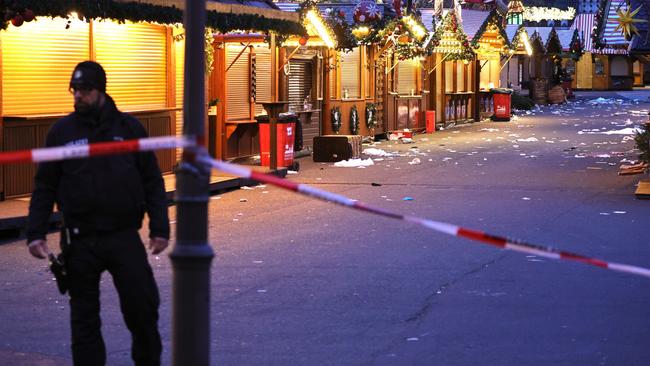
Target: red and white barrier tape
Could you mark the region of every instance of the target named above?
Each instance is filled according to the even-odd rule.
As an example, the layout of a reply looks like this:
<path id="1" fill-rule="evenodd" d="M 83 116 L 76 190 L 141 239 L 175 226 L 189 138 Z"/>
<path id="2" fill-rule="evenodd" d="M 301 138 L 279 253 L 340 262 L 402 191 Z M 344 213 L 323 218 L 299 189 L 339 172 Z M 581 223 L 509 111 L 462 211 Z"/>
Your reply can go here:
<path id="1" fill-rule="evenodd" d="M 183 137 L 169 136 L 171 137 L 156 137 L 122 141 L 93 143 L 85 145 L 66 146 L 6 152 L 0 153 L 0 165 L 20 163 L 35 163 L 51 161 L 56 161 L 114 154 L 177 148 L 187 147 L 196 145 L 194 140 Z"/>
<path id="2" fill-rule="evenodd" d="M 650 269 L 631 265 L 609 262 L 555 249 L 513 240 L 479 231 L 460 227 L 452 224 L 400 214 L 374 207 L 338 194 L 322 190 L 308 185 L 297 183 L 271 175 L 261 173 L 236 165 L 208 158 L 202 158 L 201 161 L 221 171 L 260 182 L 270 184 L 288 190 L 296 192 L 322 200 L 382 216 L 414 223 L 439 232 L 454 236 L 465 238 L 504 249 L 531 254 L 546 258 L 578 262 L 602 268 L 650 278 Z"/>
<path id="3" fill-rule="evenodd" d="M 579 262 L 598 267 L 650 278 L 650 269 L 631 265 L 609 262 L 547 247 L 539 246 L 509 239 L 479 231 L 465 228 L 447 223 L 400 214 L 368 205 L 341 195 L 306 185 L 297 183 L 271 175 L 260 173 L 244 167 L 212 159 L 204 155 L 198 155 L 197 161 L 227 173 L 265 183 L 271 184 L 281 188 L 329 202 L 382 216 L 414 223 L 436 231 L 450 235 L 469 239 L 496 247 L 535 255 L 547 258 Z M 197 146 L 196 141 L 185 137 L 169 136 L 171 137 L 158 137 L 124 141 L 95 143 L 86 145 L 46 148 L 0 153 L 0 166 L 4 164 L 55 161 L 132 152 L 179 148 Z"/>

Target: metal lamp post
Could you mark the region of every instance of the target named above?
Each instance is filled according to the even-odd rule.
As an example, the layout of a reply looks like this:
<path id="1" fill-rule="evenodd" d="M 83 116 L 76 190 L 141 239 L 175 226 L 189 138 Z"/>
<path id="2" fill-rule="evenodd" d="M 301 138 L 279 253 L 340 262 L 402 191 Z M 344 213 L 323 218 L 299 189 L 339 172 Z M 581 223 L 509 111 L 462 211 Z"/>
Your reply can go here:
<path id="1" fill-rule="evenodd" d="M 172 332 L 172 364 L 176 366 L 209 366 L 210 332 L 209 312 L 210 308 L 210 268 L 214 253 L 208 242 L 208 212 L 210 171 L 193 165 L 193 159 L 201 148 L 184 148 L 182 161 L 176 173 L 176 189 L 177 223 L 176 244 L 170 255 L 173 269 Z M 206 17 L 206 0 L 185 0 L 184 24 L 186 34 L 184 71 L 185 75 L 183 116 L 184 120 L 183 135 L 196 137 L 199 142 L 205 142 L 204 122 L 206 113 L 205 108 L 205 90 L 204 37 Z"/>

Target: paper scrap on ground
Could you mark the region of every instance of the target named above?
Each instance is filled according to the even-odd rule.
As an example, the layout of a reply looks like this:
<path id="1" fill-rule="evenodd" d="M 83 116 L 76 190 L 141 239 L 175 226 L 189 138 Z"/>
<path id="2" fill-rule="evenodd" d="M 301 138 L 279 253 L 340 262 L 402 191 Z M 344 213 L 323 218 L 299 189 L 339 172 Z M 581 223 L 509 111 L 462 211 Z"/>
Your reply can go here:
<path id="1" fill-rule="evenodd" d="M 363 150 L 363 154 L 371 156 L 393 156 L 398 154 L 392 152 L 388 152 L 384 150 L 375 148 L 368 148 Z"/>
<path id="2" fill-rule="evenodd" d="M 594 129 L 589 130 L 584 130 L 578 131 L 578 134 L 595 134 L 616 135 L 633 135 L 637 133 L 638 132 L 640 133 L 641 131 L 639 127 L 633 128 L 629 127 L 620 130 L 616 130 L 602 131 Z"/>
<path id="3" fill-rule="evenodd" d="M 367 159 L 353 159 L 340 161 L 335 163 L 334 166 L 337 167 L 363 167 L 370 166 L 374 165 L 373 159 L 369 158 Z"/>

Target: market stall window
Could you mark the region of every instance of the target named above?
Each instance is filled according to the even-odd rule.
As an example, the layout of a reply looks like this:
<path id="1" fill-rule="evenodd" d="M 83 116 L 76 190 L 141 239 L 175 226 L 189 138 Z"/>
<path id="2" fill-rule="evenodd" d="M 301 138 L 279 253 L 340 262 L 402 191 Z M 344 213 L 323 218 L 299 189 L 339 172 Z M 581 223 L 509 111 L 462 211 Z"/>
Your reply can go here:
<path id="1" fill-rule="evenodd" d="M 344 53 L 341 54 L 341 63 L 340 67 L 341 75 L 341 99 L 356 99 L 361 98 L 360 81 L 360 58 L 361 54 L 359 46 L 350 52 Z"/>
<path id="2" fill-rule="evenodd" d="M 603 60 L 601 58 L 597 57 L 594 61 L 594 71 L 595 75 L 599 75 L 600 76 L 605 75 L 605 68 Z"/>

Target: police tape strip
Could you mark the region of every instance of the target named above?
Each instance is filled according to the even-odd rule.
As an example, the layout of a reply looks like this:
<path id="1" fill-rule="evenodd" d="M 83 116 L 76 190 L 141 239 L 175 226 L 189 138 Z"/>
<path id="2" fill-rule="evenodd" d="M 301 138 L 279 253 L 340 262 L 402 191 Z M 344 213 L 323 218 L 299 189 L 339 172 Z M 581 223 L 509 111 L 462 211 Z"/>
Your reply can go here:
<path id="1" fill-rule="evenodd" d="M 170 149 L 187 147 L 197 145 L 194 140 L 184 137 L 168 136 L 170 137 L 157 137 L 111 142 L 104 142 L 82 145 L 45 148 L 7 152 L 0 153 L 0 165 L 20 163 L 34 163 L 83 158 L 87 157 L 144 151 L 149 151 L 163 149 Z"/>
<path id="2" fill-rule="evenodd" d="M 457 226 L 447 223 L 400 214 L 365 204 L 342 195 L 322 190 L 308 185 L 297 183 L 271 175 L 257 172 L 244 167 L 212 159 L 204 155 L 199 154 L 196 158 L 198 162 L 230 174 L 277 186 L 284 189 L 296 192 L 322 200 L 382 216 L 414 223 L 445 234 L 461 237 L 491 245 L 499 248 L 531 254 L 546 258 L 573 261 L 621 272 L 650 278 L 650 269 L 631 265 L 609 262 L 547 247 L 539 246 Z M 0 153 L 0 165 L 18 163 L 57 161 L 132 152 L 179 148 L 197 146 L 197 140 L 184 137 L 168 136 L 113 142 L 94 143 L 86 145 L 46 148 Z"/>
<path id="3" fill-rule="evenodd" d="M 200 161 L 218 170 L 241 177 L 276 186 L 288 190 L 296 192 L 322 200 L 382 216 L 414 223 L 439 232 L 454 236 L 465 238 L 500 248 L 534 255 L 546 258 L 578 262 L 602 268 L 650 278 L 650 269 L 631 265 L 609 262 L 547 247 L 540 246 L 489 234 L 484 232 L 461 227 L 452 224 L 400 214 L 368 205 L 341 195 L 323 190 L 304 184 L 297 183 L 271 175 L 258 172 L 236 165 L 204 157 Z"/>

